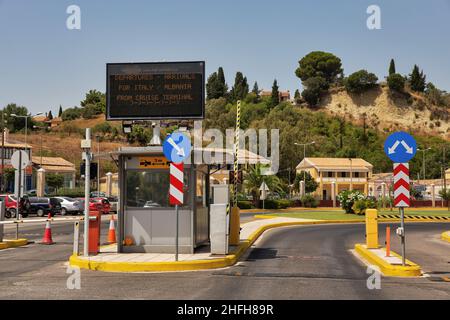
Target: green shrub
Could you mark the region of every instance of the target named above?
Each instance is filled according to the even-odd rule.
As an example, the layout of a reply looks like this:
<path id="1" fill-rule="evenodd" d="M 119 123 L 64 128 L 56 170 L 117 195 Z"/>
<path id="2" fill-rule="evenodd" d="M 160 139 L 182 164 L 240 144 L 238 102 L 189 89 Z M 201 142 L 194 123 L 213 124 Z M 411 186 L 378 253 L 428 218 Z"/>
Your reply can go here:
<path id="1" fill-rule="evenodd" d="M 65 110 L 63 112 L 61 117 L 63 121 L 73 120 L 77 119 L 81 117 L 82 109 L 77 107 L 72 107 L 74 108 L 69 108 Z"/>
<path id="2" fill-rule="evenodd" d="M 285 209 L 292 205 L 292 201 L 284 199 L 275 200 L 269 199 L 268 199 L 264 201 L 264 208 L 267 209 Z M 260 205 L 262 206 L 262 200 Z"/>
<path id="3" fill-rule="evenodd" d="M 346 91 L 353 93 L 359 93 L 367 90 L 376 86 L 378 79 L 375 74 L 369 72 L 365 70 L 359 70 L 348 77 L 344 80 Z"/>
<path id="4" fill-rule="evenodd" d="M 316 208 L 318 205 L 318 201 L 311 195 L 308 194 L 303 196 L 302 195 L 301 202 L 303 206 L 303 207 Z"/>
<path id="5" fill-rule="evenodd" d="M 245 200 L 241 201 L 238 201 L 238 207 L 241 209 L 252 209 L 253 207 L 252 202 L 250 201 Z"/>
<path id="6" fill-rule="evenodd" d="M 338 194 L 337 198 L 342 208 L 347 213 L 354 213 L 353 208 L 352 208 L 354 204 L 357 200 L 365 200 L 366 198 L 364 194 L 359 191 L 354 191 L 346 190 Z"/>
<path id="7" fill-rule="evenodd" d="M 303 84 L 305 88 L 302 93 L 302 96 L 307 103 L 311 106 L 316 106 L 318 103 L 322 94 L 328 89 L 328 85 L 325 79 L 321 77 L 313 77 L 303 82 Z"/>
<path id="8" fill-rule="evenodd" d="M 387 79 L 387 81 L 389 89 L 400 92 L 404 90 L 405 83 L 405 79 L 402 75 L 395 73 L 396 74 L 389 75 Z"/>
<path id="9" fill-rule="evenodd" d="M 83 197 L 85 196 L 85 192 L 84 188 L 72 188 L 74 189 L 66 188 L 61 188 L 56 192 L 55 196 L 65 196 L 74 198 Z"/>
<path id="10" fill-rule="evenodd" d="M 276 201 L 278 204 L 278 209 L 285 209 L 291 206 L 292 205 L 292 201 L 284 199 L 279 199 L 281 200 L 276 200 Z"/>
<path id="11" fill-rule="evenodd" d="M 364 199 L 355 201 L 352 207 L 353 212 L 358 215 L 365 215 L 366 209 L 373 209 L 377 207 L 377 205 L 375 201 L 371 199 Z"/>
<path id="12" fill-rule="evenodd" d="M 262 206 L 266 209 L 278 209 L 278 205 L 277 200 L 273 200 L 267 199 L 263 201 L 260 201 L 260 205 L 262 208 Z"/>

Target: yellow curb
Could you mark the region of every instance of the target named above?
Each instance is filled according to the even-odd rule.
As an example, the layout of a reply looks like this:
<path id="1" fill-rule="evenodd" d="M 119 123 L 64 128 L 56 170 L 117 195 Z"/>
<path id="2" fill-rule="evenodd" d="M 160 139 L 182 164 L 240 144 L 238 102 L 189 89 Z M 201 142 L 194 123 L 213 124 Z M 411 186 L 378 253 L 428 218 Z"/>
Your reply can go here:
<path id="1" fill-rule="evenodd" d="M 449 242 L 450 242 L 450 231 L 446 231 L 448 232 L 443 232 L 441 237 L 442 239 L 443 240 Z"/>
<path id="2" fill-rule="evenodd" d="M 5 239 L 3 243 L 2 241 L 0 244 L 0 250 L 3 249 L 18 247 L 23 246 L 28 244 L 28 240 L 26 239 L 8 240 Z"/>
<path id="3" fill-rule="evenodd" d="M 399 277 L 417 277 L 422 275 L 421 267 L 418 265 L 406 259 L 407 266 L 392 265 L 366 248 L 365 244 L 355 244 L 355 251 L 359 254 L 366 260 L 370 263 L 375 265 L 379 267 L 380 271 L 386 276 Z M 397 253 L 391 251 L 391 254 L 395 256 L 400 257 Z"/>
<path id="4" fill-rule="evenodd" d="M 274 228 L 291 226 L 336 223 L 336 221 L 322 221 L 319 220 L 315 221 L 286 222 L 269 224 L 261 227 L 251 234 L 247 240 L 242 241 L 237 249 L 234 253 L 228 255 L 223 258 L 216 259 L 170 262 L 111 262 L 95 261 L 92 259 L 84 259 L 79 256 L 73 255 L 69 258 L 69 264 L 80 268 L 108 272 L 151 272 L 174 271 L 190 271 L 222 268 L 230 266 L 235 264 L 246 250 L 258 239 L 261 234 L 270 229 Z M 354 221 L 342 221 L 342 223 L 352 222 Z"/>

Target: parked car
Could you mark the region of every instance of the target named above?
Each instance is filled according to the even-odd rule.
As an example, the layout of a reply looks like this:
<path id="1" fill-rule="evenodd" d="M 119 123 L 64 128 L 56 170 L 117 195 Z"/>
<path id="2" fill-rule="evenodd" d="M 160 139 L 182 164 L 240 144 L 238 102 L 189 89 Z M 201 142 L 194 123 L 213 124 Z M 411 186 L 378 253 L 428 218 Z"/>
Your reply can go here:
<path id="1" fill-rule="evenodd" d="M 92 191 L 90 194 L 90 198 L 106 197 L 107 197 L 106 194 L 106 193 L 98 191 Z"/>
<path id="2" fill-rule="evenodd" d="M 100 197 L 96 197 L 98 198 L 91 198 L 89 201 L 99 205 L 100 211 L 104 214 L 109 214 L 111 210 L 111 206 L 108 199 L 106 198 Z"/>
<path id="3" fill-rule="evenodd" d="M 64 215 L 69 214 L 77 214 L 83 211 L 82 203 L 78 200 L 73 198 L 67 197 L 53 197 L 58 200 L 61 207 L 60 213 L 64 216 Z"/>
<path id="4" fill-rule="evenodd" d="M 117 215 L 118 209 L 118 197 L 112 196 L 111 197 L 107 197 L 108 201 L 109 201 L 110 205 L 111 206 L 110 211 L 116 213 Z"/>
<path id="5" fill-rule="evenodd" d="M 50 213 L 52 217 L 61 211 L 61 206 L 59 200 L 53 197 L 52 198 L 42 197 L 30 197 L 29 199 L 30 203 L 30 207 L 28 211 L 29 214 L 36 214 L 40 217 L 44 217 L 42 216 L 47 215 Z"/>
<path id="6" fill-rule="evenodd" d="M 103 203 L 104 202 L 95 200 L 95 198 L 93 198 L 89 200 L 89 210 L 92 211 L 101 211 L 103 214 L 105 210 L 103 207 Z M 80 213 L 84 213 L 84 202 L 85 204 L 84 198 L 76 198 L 77 202 L 78 200 L 80 204 Z"/>
<path id="7" fill-rule="evenodd" d="M 14 195 L 10 194 L 2 194 L 4 195 L 0 195 L 0 200 L 5 202 L 5 218 L 14 218 L 16 217 L 17 205 L 16 197 Z M 29 208 L 30 203 L 26 200 L 22 200 L 19 204 L 19 209 L 22 216 L 26 217 L 28 212 L 24 212 L 23 207 L 28 208 Z"/>
<path id="8" fill-rule="evenodd" d="M 144 204 L 143 208 L 144 207 L 145 208 L 160 207 L 161 207 L 161 205 L 157 203 L 152 201 L 152 200 L 148 201 Z"/>

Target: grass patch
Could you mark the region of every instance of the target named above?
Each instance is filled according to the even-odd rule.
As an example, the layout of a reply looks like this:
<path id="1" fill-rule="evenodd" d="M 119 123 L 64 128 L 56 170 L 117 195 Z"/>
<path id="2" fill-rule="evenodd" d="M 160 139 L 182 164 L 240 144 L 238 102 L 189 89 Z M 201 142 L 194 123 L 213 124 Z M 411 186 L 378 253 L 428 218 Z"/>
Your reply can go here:
<path id="1" fill-rule="evenodd" d="M 309 211 L 306 210 L 302 211 L 296 211 L 285 213 L 271 213 L 269 214 L 281 217 L 299 218 L 306 219 L 329 220 L 358 220 L 365 219 L 365 215 L 347 214 L 338 210 L 334 211 L 320 210 L 313 210 Z M 437 216 L 441 216 L 450 217 L 450 213 L 446 210 L 422 210 L 418 209 L 416 210 L 405 210 L 405 215 Z M 399 214 L 398 208 L 392 211 L 388 210 L 383 210 L 378 213 L 380 214 L 386 214 L 395 215 Z"/>

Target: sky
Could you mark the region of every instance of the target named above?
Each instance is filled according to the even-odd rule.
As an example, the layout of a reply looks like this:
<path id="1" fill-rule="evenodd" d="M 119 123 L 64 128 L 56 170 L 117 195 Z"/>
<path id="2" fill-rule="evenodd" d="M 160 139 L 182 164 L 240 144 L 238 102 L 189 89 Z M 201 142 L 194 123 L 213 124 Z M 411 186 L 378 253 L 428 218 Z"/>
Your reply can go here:
<path id="1" fill-rule="evenodd" d="M 338 0 L 280 0 L 274 1 L 256 0 L 146 0 L 70 0 L 0 0 L 0 108 L 12 102 L 26 106 L 32 113 L 58 111 L 60 104 L 64 108 L 77 106 L 90 88 L 105 91 L 105 64 L 109 62 L 136 62 L 205 60 L 207 76 L 223 66 L 228 86 L 232 86 L 236 71 L 242 71 L 252 87 L 257 80 L 260 88 L 270 89 L 276 77 L 281 90 L 294 91 L 301 88 L 301 83 L 294 73 L 300 59 L 309 52 L 318 50 L 331 52 L 341 58 L 345 75 L 361 69 L 366 69 L 384 80 L 391 57 L 395 59 L 398 73 L 409 74 L 416 63 L 424 71 L 428 80 L 444 90 L 450 91 L 450 23 L 450 0 L 421 1 L 417 0 Z M 69 30 L 66 26 L 69 5 L 78 5 L 81 10 L 81 30 Z M 368 30 L 366 23 L 370 15 L 366 11 L 369 5 L 379 5 L 381 12 L 381 30 Z"/>

